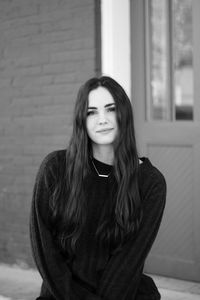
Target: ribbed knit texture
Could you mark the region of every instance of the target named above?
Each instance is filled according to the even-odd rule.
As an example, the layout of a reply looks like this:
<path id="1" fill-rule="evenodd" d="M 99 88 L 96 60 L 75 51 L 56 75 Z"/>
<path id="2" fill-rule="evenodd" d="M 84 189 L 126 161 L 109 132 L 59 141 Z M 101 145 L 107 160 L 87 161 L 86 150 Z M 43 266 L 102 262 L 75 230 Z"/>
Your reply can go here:
<path id="1" fill-rule="evenodd" d="M 108 178 L 100 178 L 91 164 L 91 172 L 87 180 L 87 192 L 88 218 L 83 231 L 77 243 L 75 257 L 71 261 L 67 255 L 62 254 L 52 237 L 52 231 L 49 225 L 49 211 L 50 187 L 55 184 L 55 178 L 54 174 L 59 174 L 65 167 L 65 150 L 60 150 L 49 154 L 42 163 L 37 174 L 34 188 L 30 222 L 30 232 L 33 255 L 39 271 L 43 279 L 43 283 L 39 299 L 76 300 L 131 300 L 135 299 L 140 300 L 160 299 L 160 295 L 152 279 L 142 273 L 145 260 L 154 241 L 158 231 L 162 217 L 166 199 L 166 183 L 164 178 L 160 171 L 153 166 L 148 158 L 143 158 L 143 162 L 140 166 L 139 177 L 139 186 L 141 195 L 143 210 L 143 218 L 138 233 L 134 238 L 127 241 L 120 252 L 112 253 L 108 247 L 101 246 L 95 237 L 95 233 L 103 206 L 109 201 L 111 187 L 113 186 L 114 182 L 111 174 Z M 95 165 L 97 166 L 100 173 L 105 174 L 112 172 L 112 167 L 95 160 Z"/>

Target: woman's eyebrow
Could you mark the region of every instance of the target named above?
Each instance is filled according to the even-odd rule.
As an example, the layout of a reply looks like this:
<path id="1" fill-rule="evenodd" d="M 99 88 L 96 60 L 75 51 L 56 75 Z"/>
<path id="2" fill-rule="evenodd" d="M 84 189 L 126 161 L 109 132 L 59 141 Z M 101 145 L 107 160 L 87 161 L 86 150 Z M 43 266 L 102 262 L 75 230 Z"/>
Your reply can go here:
<path id="1" fill-rule="evenodd" d="M 88 107 L 88 109 L 97 109 L 97 107 Z"/>
<path id="2" fill-rule="evenodd" d="M 104 107 L 116 106 L 115 105 L 114 101 L 113 103 L 106 104 Z M 88 109 L 95 109 L 95 110 L 99 108 L 95 107 L 88 107 Z"/>
<path id="3" fill-rule="evenodd" d="M 106 105 L 104 106 L 106 107 L 115 106 L 115 103 L 114 102 Z"/>

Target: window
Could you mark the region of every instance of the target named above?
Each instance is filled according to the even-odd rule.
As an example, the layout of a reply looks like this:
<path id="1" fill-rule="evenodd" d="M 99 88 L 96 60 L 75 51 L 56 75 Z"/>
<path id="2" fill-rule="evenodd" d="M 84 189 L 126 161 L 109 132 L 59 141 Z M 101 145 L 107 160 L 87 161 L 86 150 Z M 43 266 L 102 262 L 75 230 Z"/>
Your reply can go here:
<path id="1" fill-rule="evenodd" d="M 175 121 L 182 120 L 193 120 L 193 36 L 193 32 L 192 28 L 193 24 L 192 15 L 192 0 L 146 0 L 145 8 L 146 18 L 146 54 L 147 76 L 146 81 L 147 85 L 146 94 L 147 103 L 146 108 L 146 116 L 147 120 Z"/>

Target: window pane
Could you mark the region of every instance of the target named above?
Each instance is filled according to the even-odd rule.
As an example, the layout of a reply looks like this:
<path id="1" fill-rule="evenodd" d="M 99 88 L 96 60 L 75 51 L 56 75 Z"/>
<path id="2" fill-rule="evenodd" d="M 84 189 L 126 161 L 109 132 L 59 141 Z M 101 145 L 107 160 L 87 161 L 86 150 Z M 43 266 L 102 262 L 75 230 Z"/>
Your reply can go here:
<path id="1" fill-rule="evenodd" d="M 175 116 L 176 120 L 193 120 L 193 52 L 192 29 L 192 0 L 174 0 L 173 3 L 174 29 L 173 51 L 174 61 L 174 90 Z"/>
<path id="2" fill-rule="evenodd" d="M 193 120 L 193 41 L 192 37 L 193 33 L 192 14 L 192 0 L 147 0 L 146 3 L 148 10 L 148 18 L 147 29 L 148 35 L 147 42 L 147 62 L 149 70 L 147 73 L 147 95 L 148 93 L 147 109 L 148 119 L 155 120 Z"/>
<path id="3" fill-rule="evenodd" d="M 150 112 L 150 118 L 154 120 L 165 120 L 169 119 L 168 91 L 168 53 L 167 40 L 168 32 L 167 7 L 167 0 L 153 0 L 149 2 L 150 4 L 150 30 L 149 35 L 150 53 L 150 91 L 151 95 Z"/>

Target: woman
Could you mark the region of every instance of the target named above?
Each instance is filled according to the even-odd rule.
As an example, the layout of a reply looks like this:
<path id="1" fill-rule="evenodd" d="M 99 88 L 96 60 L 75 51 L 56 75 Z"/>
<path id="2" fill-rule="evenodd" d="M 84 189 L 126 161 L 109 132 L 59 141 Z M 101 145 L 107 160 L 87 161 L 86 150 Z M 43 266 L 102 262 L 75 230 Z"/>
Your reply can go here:
<path id="1" fill-rule="evenodd" d="M 131 103 L 122 87 L 111 77 L 91 78 L 80 88 L 76 103 L 74 116 L 73 133 L 67 150 L 54 151 L 47 156 L 42 163 L 37 175 L 34 189 L 30 225 L 31 240 L 34 258 L 39 271 L 43 279 L 43 282 L 39 299 L 107 300 L 160 299 L 160 295 L 152 279 L 142 273 L 146 258 L 157 234 L 164 210 L 166 194 L 166 185 L 164 177 L 151 163 L 148 158 L 138 158 L 136 146 Z"/>

